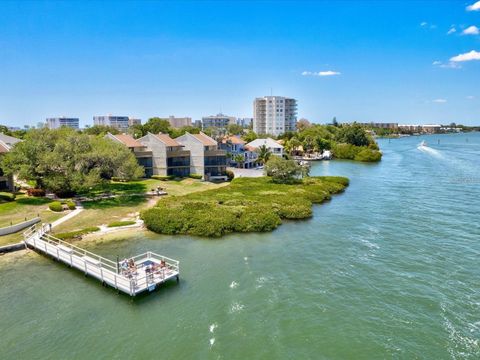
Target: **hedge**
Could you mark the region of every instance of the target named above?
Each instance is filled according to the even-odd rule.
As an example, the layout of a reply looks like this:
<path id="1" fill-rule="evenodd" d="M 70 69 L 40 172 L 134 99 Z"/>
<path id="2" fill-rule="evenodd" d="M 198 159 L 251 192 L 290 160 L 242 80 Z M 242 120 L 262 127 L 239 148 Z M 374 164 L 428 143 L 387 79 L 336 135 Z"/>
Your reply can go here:
<path id="1" fill-rule="evenodd" d="M 204 177 L 200 174 L 190 174 L 189 177 L 195 179 L 201 179 Z"/>
<path id="2" fill-rule="evenodd" d="M 170 180 L 172 180 L 176 177 L 172 175 L 165 176 L 159 175 L 152 175 L 151 178 L 153 179 L 165 181 Z"/>
<path id="3" fill-rule="evenodd" d="M 16 196 L 12 193 L 2 192 L 0 194 L 0 201 L 9 202 L 14 201 Z"/>
<path id="4" fill-rule="evenodd" d="M 63 240 L 68 239 L 72 239 L 80 237 L 89 233 L 95 232 L 100 230 L 100 228 L 98 227 L 89 227 L 84 229 L 70 232 L 61 233 L 55 234 L 55 237 Z"/>
<path id="5" fill-rule="evenodd" d="M 65 203 L 68 207 L 71 210 L 75 210 L 76 208 L 76 206 L 74 202 L 72 201 L 66 201 L 66 203 Z"/>
<path id="6" fill-rule="evenodd" d="M 133 221 L 116 221 L 106 225 L 109 227 L 119 227 L 124 226 L 133 225 L 137 222 Z"/>
<path id="7" fill-rule="evenodd" d="M 49 204 L 49 208 L 51 211 L 58 212 L 62 212 L 63 210 L 63 205 L 58 201 L 54 201 Z"/>

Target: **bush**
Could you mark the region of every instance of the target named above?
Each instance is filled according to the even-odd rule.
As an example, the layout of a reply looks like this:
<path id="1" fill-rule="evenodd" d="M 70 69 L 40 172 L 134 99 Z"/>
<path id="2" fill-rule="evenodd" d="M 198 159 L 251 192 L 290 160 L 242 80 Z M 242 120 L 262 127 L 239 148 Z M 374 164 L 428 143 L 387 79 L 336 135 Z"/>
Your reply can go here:
<path id="1" fill-rule="evenodd" d="M 200 174 L 190 174 L 189 177 L 195 179 L 201 179 L 204 177 Z"/>
<path id="2" fill-rule="evenodd" d="M 66 204 L 70 210 L 75 210 L 76 208 L 76 206 L 74 202 L 72 201 L 68 201 L 64 204 Z"/>
<path id="3" fill-rule="evenodd" d="M 229 170 L 226 170 L 226 176 L 227 176 L 229 181 L 230 181 L 234 179 L 234 175 L 233 171 Z"/>
<path id="4" fill-rule="evenodd" d="M 382 157 L 382 153 L 380 151 L 368 148 L 365 148 L 356 154 L 354 160 L 358 161 L 367 162 L 376 162 L 380 161 Z"/>
<path id="5" fill-rule="evenodd" d="M 174 175 L 161 176 L 163 175 L 152 175 L 151 178 L 154 179 L 164 181 L 172 180 L 176 178 L 175 177 Z"/>
<path id="6" fill-rule="evenodd" d="M 116 221 L 109 224 L 108 223 L 108 227 L 119 227 L 124 226 L 133 225 L 137 222 L 133 221 Z"/>
<path id="7" fill-rule="evenodd" d="M 30 188 L 28 190 L 27 188 L 27 193 L 29 196 L 38 197 L 44 197 L 46 193 L 44 189 Z"/>
<path id="8" fill-rule="evenodd" d="M 273 156 L 265 165 L 265 171 L 267 175 L 272 177 L 272 180 L 276 183 L 291 184 L 297 182 L 301 178 L 302 174 L 302 167 L 293 160 L 286 160 L 282 158 L 277 156 Z"/>
<path id="9" fill-rule="evenodd" d="M 49 208 L 51 211 L 58 212 L 62 212 L 63 210 L 63 205 L 58 201 L 54 201 L 49 204 Z"/>
<path id="10" fill-rule="evenodd" d="M 127 182 L 127 180 L 123 178 L 119 177 L 114 177 L 116 176 L 112 177 L 111 176 L 111 181 L 116 182 Z"/>
<path id="11" fill-rule="evenodd" d="M 53 235 L 57 238 L 62 240 L 78 238 L 89 233 L 95 232 L 100 230 L 100 228 L 98 227 L 89 227 L 84 229 L 70 232 L 60 233 Z"/>
<path id="12" fill-rule="evenodd" d="M 15 196 L 16 197 L 14 193 L 2 192 L 0 194 L 0 201 L 6 202 L 10 202 L 15 200 Z"/>

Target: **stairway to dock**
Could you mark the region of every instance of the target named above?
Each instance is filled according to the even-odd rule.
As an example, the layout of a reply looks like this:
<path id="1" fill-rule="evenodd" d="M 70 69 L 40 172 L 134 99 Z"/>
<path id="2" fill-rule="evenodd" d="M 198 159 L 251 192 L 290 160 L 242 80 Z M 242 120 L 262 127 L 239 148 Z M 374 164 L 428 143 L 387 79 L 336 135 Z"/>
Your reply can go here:
<path id="1" fill-rule="evenodd" d="M 103 283 L 131 296 L 147 291 L 153 291 L 159 285 L 170 280 L 179 281 L 179 261 L 151 252 L 147 252 L 127 259 L 121 263 L 113 261 L 64 241 L 54 237 L 47 232 L 48 227 L 44 225 L 40 226 L 34 225 L 24 232 L 24 240 L 25 246 L 41 252 L 85 273 L 85 275 L 98 279 Z"/>

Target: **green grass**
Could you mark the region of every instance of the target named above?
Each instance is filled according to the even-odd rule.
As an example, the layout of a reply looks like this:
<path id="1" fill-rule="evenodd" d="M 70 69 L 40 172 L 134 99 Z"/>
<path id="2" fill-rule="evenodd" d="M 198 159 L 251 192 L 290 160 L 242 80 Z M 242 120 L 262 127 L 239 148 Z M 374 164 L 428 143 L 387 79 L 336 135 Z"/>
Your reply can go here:
<path id="1" fill-rule="evenodd" d="M 108 227 L 119 227 L 124 226 L 133 225 L 137 222 L 132 220 L 133 221 L 116 221 L 109 224 L 108 223 Z"/>
<path id="2" fill-rule="evenodd" d="M 57 233 L 55 236 L 60 239 L 65 240 L 78 238 L 89 233 L 95 232 L 100 230 L 100 228 L 98 227 L 89 227 L 87 228 L 75 231 L 62 233 Z"/>
<path id="3" fill-rule="evenodd" d="M 281 224 L 282 219 L 304 219 L 312 216 L 312 205 L 330 199 L 331 194 L 342 192 L 348 184 L 348 179 L 339 177 L 313 177 L 305 179 L 301 184 L 290 185 L 273 183 L 271 178 L 263 178 L 239 178 L 232 181 L 230 186 L 208 191 L 173 197 L 160 200 L 155 207 L 142 212 L 142 218 L 149 229 L 156 232 L 166 234 L 186 234 L 212 237 L 216 237 L 233 232 L 254 232 L 271 231 Z"/>
<path id="4" fill-rule="evenodd" d="M 62 213 L 54 213 L 48 209 L 48 204 L 52 202 L 50 199 L 40 198 L 26 197 L 20 194 L 15 201 L 0 204 L 0 227 L 4 227 L 7 226 L 31 219 L 39 215 L 43 222 L 51 222 L 61 217 Z"/>

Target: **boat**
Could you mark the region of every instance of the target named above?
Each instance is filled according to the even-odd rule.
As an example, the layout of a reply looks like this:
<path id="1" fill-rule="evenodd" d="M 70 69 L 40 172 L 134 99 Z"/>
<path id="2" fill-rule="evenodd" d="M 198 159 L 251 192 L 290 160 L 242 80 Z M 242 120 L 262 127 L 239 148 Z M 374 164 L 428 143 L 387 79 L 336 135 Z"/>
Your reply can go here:
<path id="1" fill-rule="evenodd" d="M 424 139 L 420 144 L 419 146 L 424 147 L 428 146 L 427 145 L 426 141 Z"/>

